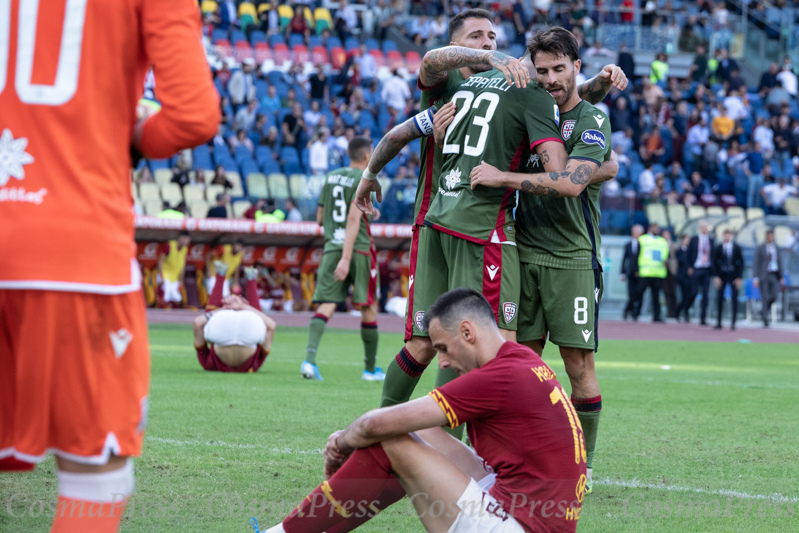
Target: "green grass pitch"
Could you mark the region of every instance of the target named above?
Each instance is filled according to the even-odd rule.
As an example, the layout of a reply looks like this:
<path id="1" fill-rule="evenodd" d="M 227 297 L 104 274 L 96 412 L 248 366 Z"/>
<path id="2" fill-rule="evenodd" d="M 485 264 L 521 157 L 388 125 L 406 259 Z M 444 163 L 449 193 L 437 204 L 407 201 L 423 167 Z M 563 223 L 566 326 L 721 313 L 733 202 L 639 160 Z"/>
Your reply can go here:
<path id="1" fill-rule="evenodd" d="M 796 345 L 719 344 L 677 342 L 603 341 L 596 361 L 604 402 L 596 457 L 594 493 L 586 496 L 578 532 L 616 532 L 799 531 L 799 350 Z M 152 326 L 151 339 L 153 359 L 149 423 L 142 457 L 136 460 L 136 489 L 123 521 L 122 532 L 249 532 L 249 517 L 256 515 L 263 529 L 276 523 L 321 481 L 321 451 L 328 435 L 379 403 L 381 384 L 360 381 L 362 350 L 358 332 L 328 329 L 321 343 L 319 363 L 325 382 L 303 381 L 299 374 L 307 333 L 301 328 L 279 328 L 272 354 L 257 374 L 235 375 L 204 372 L 196 362 L 189 326 Z M 56 499 L 55 462 L 50 458 L 33 473 L 0 475 L 0 532 L 48 531 L 52 514 L 45 509 Z M 418 532 L 424 530 L 404 500 L 390 508 L 360 530 L 371 532 Z M 400 334 L 382 334 L 377 364 L 384 367 L 402 344 Z M 568 391 L 569 385 L 557 352 L 550 345 L 544 356 Z M 432 387 L 434 371 L 426 372 L 415 395 L 424 395 Z"/>

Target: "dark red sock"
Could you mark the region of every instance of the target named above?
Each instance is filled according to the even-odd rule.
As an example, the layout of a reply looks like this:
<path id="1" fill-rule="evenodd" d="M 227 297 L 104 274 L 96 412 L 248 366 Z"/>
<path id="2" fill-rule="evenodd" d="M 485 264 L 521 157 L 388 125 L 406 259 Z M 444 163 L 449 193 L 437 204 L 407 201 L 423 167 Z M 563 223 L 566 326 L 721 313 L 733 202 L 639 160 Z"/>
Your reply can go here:
<path id="1" fill-rule="evenodd" d="M 376 444 L 369 447 L 356 450 L 333 477 L 312 491 L 283 522 L 283 526 L 287 533 L 323 533 L 347 520 L 359 519 L 362 523 L 373 517 L 380 509 L 377 499 L 389 490 L 389 496 L 396 497 L 398 480 L 391 472 L 391 463 L 380 444 Z"/>
<path id="2" fill-rule="evenodd" d="M 225 277 L 219 274 L 216 274 L 215 279 L 215 284 L 211 294 L 209 298 L 208 303 L 206 309 L 211 310 L 216 309 L 222 307 L 223 294 Z"/>
<path id="3" fill-rule="evenodd" d="M 375 499 L 374 508 L 381 511 L 392 505 L 404 497 L 407 494 L 397 478 L 391 478 L 385 488 Z M 368 513 L 356 513 L 352 516 L 336 525 L 327 529 L 324 533 L 347 533 L 357 528 L 375 516 L 374 509 L 370 509 Z"/>
<path id="4" fill-rule="evenodd" d="M 247 280 L 246 285 L 246 297 L 249 304 L 256 309 L 260 311 L 262 310 L 261 307 L 257 289 L 257 280 Z"/>

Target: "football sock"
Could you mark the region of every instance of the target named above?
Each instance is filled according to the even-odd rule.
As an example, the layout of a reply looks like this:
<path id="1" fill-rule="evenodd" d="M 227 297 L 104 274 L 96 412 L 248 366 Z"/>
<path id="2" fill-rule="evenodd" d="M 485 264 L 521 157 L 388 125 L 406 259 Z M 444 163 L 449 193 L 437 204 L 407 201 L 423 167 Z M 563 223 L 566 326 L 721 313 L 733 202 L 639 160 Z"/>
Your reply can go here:
<path id="1" fill-rule="evenodd" d="M 306 355 L 305 360 L 314 365 L 316 364 L 316 360 L 317 350 L 326 327 L 326 324 L 328 319 L 326 316 L 319 314 L 315 314 L 310 321 L 309 329 L 308 344 L 306 350 Z"/>
<path id="2" fill-rule="evenodd" d="M 458 377 L 457 373 L 450 368 L 444 369 L 438 368 L 435 383 L 435 388 L 441 387 Z M 453 429 L 447 427 L 443 428 L 451 435 L 459 440 L 462 440 L 465 426 L 463 424 Z"/>
<path id="3" fill-rule="evenodd" d="M 215 277 L 215 284 L 211 294 L 209 298 L 207 306 L 207 310 L 211 310 L 216 309 L 222 307 L 223 303 L 222 304 L 224 288 L 225 276 L 217 273 Z"/>
<path id="4" fill-rule="evenodd" d="M 259 311 L 262 311 L 258 294 L 257 281 L 253 279 L 251 280 L 248 279 L 246 283 L 246 298 L 249 304 L 250 305 Z"/>
<path id="5" fill-rule="evenodd" d="M 601 412 L 601 395 L 592 398 L 580 399 L 572 396 L 571 399 L 576 411 L 582 427 L 585 440 L 587 460 L 587 467 L 592 468 L 593 459 L 597 437 L 599 420 Z"/>
<path id="6" fill-rule="evenodd" d="M 364 354 L 365 370 L 371 373 L 374 373 L 376 365 L 376 361 L 378 342 L 378 327 L 377 322 L 361 322 L 361 336 L 364 346 Z"/>
<path id="7" fill-rule="evenodd" d="M 427 365 L 423 365 L 417 362 L 404 346 L 394 359 L 389 365 L 386 372 L 386 378 L 384 382 L 380 407 L 391 406 L 406 402 L 409 400 L 412 393 Z"/>
<path id="8" fill-rule="evenodd" d="M 59 495 L 55 516 L 50 533 L 113 533 L 117 532 L 129 498 L 133 490 L 134 480 L 132 459 L 124 467 L 114 471 L 94 474 L 84 473 L 58 472 L 58 489 Z"/>
<path id="9" fill-rule="evenodd" d="M 319 533 L 328 532 L 335 526 L 360 514 L 369 514 L 365 521 L 377 514 L 369 506 L 375 504 L 379 496 L 387 494 L 391 497 L 396 497 L 401 487 L 398 480 L 391 472 L 391 463 L 380 443 L 368 447 L 356 450 L 335 474 L 309 494 L 282 523 L 286 533 Z M 333 531 L 348 531 L 345 529 Z"/>
<path id="10" fill-rule="evenodd" d="M 403 498 L 407 494 L 398 480 L 394 479 L 389 482 L 381 493 L 374 499 L 374 504 L 367 510 L 372 511 L 375 509 L 381 511 Z M 353 515 L 336 525 L 327 529 L 324 533 L 347 533 L 357 528 L 375 516 L 373 512 L 356 512 Z"/>

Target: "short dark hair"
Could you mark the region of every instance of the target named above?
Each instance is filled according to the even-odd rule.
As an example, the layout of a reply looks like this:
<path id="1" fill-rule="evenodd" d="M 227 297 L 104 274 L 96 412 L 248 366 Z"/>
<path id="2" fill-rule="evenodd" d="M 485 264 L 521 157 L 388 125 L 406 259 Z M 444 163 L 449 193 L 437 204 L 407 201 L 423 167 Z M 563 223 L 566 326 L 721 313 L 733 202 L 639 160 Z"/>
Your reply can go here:
<path id="1" fill-rule="evenodd" d="M 445 293 L 437 298 L 425 315 L 424 320 L 425 329 L 428 329 L 433 319 L 439 319 L 442 327 L 447 330 L 453 329 L 460 320 L 470 318 L 487 321 L 495 324 L 496 320 L 493 309 L 482 294 L 470 288 L 461 287 Z"/>
<path id="2" fill-rule="evenodd" d="M 356 136 L 349 141 L 348 148 L 348 154 L 351 161 L 360 161 L 368 151 L 372 150 L 372 141 L 362 136 Z"/>
<path id="3" fill-rule="evenodd" d="M 190 234 L 189 232 L 184 230 L 184 231 L 179 232 L 178 237 L 189 237 L 190 239 Z"/>
<path id="4" fill-rule="evenodd" d="M 531 61 L 534 61 L 535 57 L 538 52 L 550 53 L 556 56 L 563 56 L 568 57 L 571 61 L 575 61 L 579 59 L 579 47 L 576 37 L 569 31 L 561 27 L 553 27 L 547 30 L 542 30 L 536 31 L 527 44 L 527 51 L 530 55 Z"/>
<path id="5" fill-rule="evenodd" d="M 464 23 L 467 19 L 474 18 L 483 18 L 490 21 L 493 26 L 493 17 L 492 13 L 484 9 L 475 8 L 477 9 L 468 9 L 461 12 L 456 15 L 450 20 L 448 30 L 448 36 L 450 41 L 453 41 L 453 36 L 462 29 Z"/>

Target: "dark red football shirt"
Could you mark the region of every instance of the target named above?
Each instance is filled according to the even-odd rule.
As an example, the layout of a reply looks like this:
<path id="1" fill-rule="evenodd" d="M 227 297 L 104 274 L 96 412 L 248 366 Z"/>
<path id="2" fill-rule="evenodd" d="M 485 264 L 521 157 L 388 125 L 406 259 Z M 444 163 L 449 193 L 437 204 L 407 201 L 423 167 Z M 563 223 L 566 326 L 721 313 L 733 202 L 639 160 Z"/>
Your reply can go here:
<path id="1" fill-rule="evenodd" d="M 573 533 L 576 529 L 584 494 L 586 477 L 586 460 L 584 439 L 578 417 L 567 395 L 556 379 L 553 371 L 529 348 L 507 341 L 501 348 L 496 358 L 430 393 L 445 413 L 452 428 L 468 421 L 468 433 L 475 450 L 497 474 L 496 482 L 489 492 L 527 531 L 566 532 Z"/>
<path id="2" fill-rule="evenodd" d="M 215 352 L 213 346 L 206 345 L 202 347 L 195 347 L 199 362 L 204 369 L 209 371 L 232 372 L 244 373 L 257 371 L 262 365 L 268 355 L 259 344 L 255 353 L 241 365 L 237 368 L 233 368 L 222 361 Z"/>

